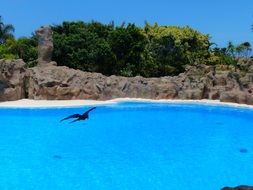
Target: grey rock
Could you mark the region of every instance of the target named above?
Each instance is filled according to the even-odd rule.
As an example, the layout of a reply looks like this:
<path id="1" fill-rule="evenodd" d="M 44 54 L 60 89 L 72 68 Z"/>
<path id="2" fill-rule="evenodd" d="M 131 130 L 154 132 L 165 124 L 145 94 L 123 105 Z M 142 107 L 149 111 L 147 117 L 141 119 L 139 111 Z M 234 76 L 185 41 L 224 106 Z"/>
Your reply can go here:
<path id="1" fill-rule="evenodd" d="M 70 69 L 62 66 L 49 66 L 47 67 L 35 67 L 27 70 L 27 87 L 28 85 L 27 93 L 29 98 L 34 99 L 88 99 L 105 100 L 122 97 L 139 98 L 147 98 L 162 99 L 175 98 L 177 95 L 177 85 L 171 82 L 169 78 L 154 78 L 132 77 L 131 78 L 114 76 L 107 77 L 98 73 L 83 72 L 79 70 Z"/>
<path id="2" fill-rule="evenodd" d="M 238 73 L 228 72 L 224 72 L 216 73 L 214 68 L 210 66 L 200 65 L 196 66 L 191 66 L 187 67 L 186 72 L 174 77 L 149 78 L 137 77 L 128 77 L 113 76 L 107 77 L 98 73 L 94 73 L 84 72 L 63 67 L 50 66 L 45 68 L 39 67 L 28 69 L 28 88 L 27 93 L 29 98 L 36 99 L 87 99 L 106 100 L 116 98 L 125 98 L 123 97 L 136 98 L 163 99 L 218 99 L 224 102 L 231 102 L 249 104 L 253 104 L 253 96 L 252 94 L 253 84 L 249 83 L 247 88 L 245 88 L 240 80 L 242 78 Z"/>
<path id="3" fill-rule="evenodd" d="M 25 63 L 20 59 L 16 60 L 0 60 L 0 101 L 5 101 L 16 100 L 20 99 L 25 98 L 25 78 L 26 70 Z"/>
<path id="4" fill-rule="evenodd" d="M 117 98 L 122 98 L 126 97 L 133 98 L 164 99 L 210 99 L 219 100 L 223 102 L 230 102 L 248 104 L 253 105 L 253 84 L 250 73 L 245 74 L 229 71 L 217 72 L 213 66 L 197 65 L 187 67 L 185 72 L 173 77 L 148 78 L 140 77 L 122 77 L 113 75 L 108 77 L 98 73 L 90 73 L 72 69 L 62 66 L 58 66 L 53 62 L 48 62 L 46 67 L 38 66 L 31 68 L 26 68 L 25 63 L 21 60 L 16 60 L 8 61 L 0 60 L 0 101 L 11 100 L 15 100 L 23 98 L 37 99 L 58 100 L 62 99 L 66 100 L 71 99 L 83 99 L 106 100 Z"/>
<path id="5" fill-rule="evenodd" d="M 52 55 L 53 49 L 53 33 L 51 28 L 49 27 L 40 27 L 36 32 L 36 34 L 38 38 L 38 65 L 41 66 L 55 65 L 57 63 L 55 62 L 51 62 Z"/>

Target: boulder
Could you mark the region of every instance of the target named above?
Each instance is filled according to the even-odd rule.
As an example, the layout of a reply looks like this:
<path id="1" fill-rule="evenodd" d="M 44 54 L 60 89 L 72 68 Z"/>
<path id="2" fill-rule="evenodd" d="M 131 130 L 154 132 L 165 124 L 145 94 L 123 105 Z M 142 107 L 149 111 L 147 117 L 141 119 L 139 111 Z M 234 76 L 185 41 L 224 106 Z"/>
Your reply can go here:
<path id="1" fill-rule="evenodd" d="M 239 90 L 235 89 L 230 91 L 221 92 L 220 97 L 220 101 L 223 102 L 231 102 L 235 103 L 246 104 L 247 102 L 247 93 L 243 92 L 245 91 L 241 91 Z"/>
<path id="2" fill-rule="evenodd" d="M 0 60 L 0 101 L 16 100 L 20 99 L 25 98 L 25 78 L 26 70 L 25 63 L 20 59 L 16 60 Z"/>

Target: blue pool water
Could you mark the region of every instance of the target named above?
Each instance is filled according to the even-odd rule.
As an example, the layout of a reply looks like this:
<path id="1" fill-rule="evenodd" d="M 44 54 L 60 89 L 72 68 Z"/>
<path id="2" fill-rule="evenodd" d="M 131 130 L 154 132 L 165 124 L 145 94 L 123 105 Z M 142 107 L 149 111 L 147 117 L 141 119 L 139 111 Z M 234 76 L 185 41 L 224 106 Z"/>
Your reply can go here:
<path id="1" fill-rule="evenodd" d="M 27 109 L 14 109 L 0 108 L 0 189 L 63 190 L 111 190 L 115 189 L 124 190 L 173 190 L 177 189 L 186 190 L 218 190 L 225 186 L 235 186 L 241 184 L 253 185 L 253 110 L 240 108 L 191 104 L 163 104 L 128 102 L 124 102 L 116 104 L 98 106 L 90 114 L 89 120 L 78 122 L 71 124 L 67 121 L 60 123 L 59 120 L 73 113 L 82 113 L 91 106 L 73 108 Z"/>

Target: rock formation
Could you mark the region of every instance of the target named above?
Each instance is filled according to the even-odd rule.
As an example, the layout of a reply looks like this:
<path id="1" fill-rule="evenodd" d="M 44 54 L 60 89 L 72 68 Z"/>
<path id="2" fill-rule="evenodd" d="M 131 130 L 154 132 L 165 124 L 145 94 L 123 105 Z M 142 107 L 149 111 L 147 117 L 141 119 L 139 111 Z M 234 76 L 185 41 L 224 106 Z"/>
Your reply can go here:
<path id="1" fill-rule="evenodd" d="M 141 77 L 136 77 L 130 78 L 114 76 L 107 77 L 99 73 L 95 73 L 83 72 L 79 70 L 70 69 L 66 67 L 61 66 L 51 66 L 46 68 L 36 67 L 28 70 L 28 77 L 28 97 L 34 99 L 85 99 L 106 100 L 114 98 L 124 97 L 141 98 L 175 98 L 177 92 L 175 88 L 175 85 L 166 79 L 161 78 L 157 78 L 149 79 Z"/>
<path id="2" fill-rule="evenodd" d="M 4 61 L 6 60 L 0 60 L 0 101 L 15 100 L 17 100 L 25 97 L 25 72 L 26 74 L 25 64 L 22 60 L 18 59 L 20 60 L 10 60 Z"/>
<path id="3" fill-rule="evenodd" d="M 58 100 L 63 99 L 83 99 L 106 100 L 117 98 L 122 98 L 126 97 L 133 98 L 164 99 L 206 99 L 219 100 L 223 102 L 229 102 L 249 104 L 253 105 L 253 74 L 249 71 L 246 75 L 241 72 L 227 71 L 216 71 L 215 66 L 197 65 L 187 67 L 185 72 L 173 77 L 145 78 L 139 76 L 130 78 L 117 76 L 110 76 L 108 77 L 98 73 L 91 73 L 73 69 L 63 66 L 57 66 L 50 64 L 46 64 L 46 67 L 38 66 L 31 68 L 25 68 L 25 63 L 21 60 L 6 61 L 0 60 L 0 87 L 1 101 L 8 100 L 15 100 L 23 98 L 36 99 Z"/>
<path id="4" fill-rule="evenodd" d="M 36 32 L 36 34 L 38 38 L 38 66 L 42 66 L 53 65 L 57 64 L 55 62 L 51 62 L 52 55 L 53 49 L 53 38 L 52 33 L 53 35 L 52 29 L 49 27 L 40 27 Z"/>
<path id="5" fill-rule="evenodd" d="M 230 102 L 248 104 L 253 105 L 253 70 L 252 61 L 247 60 L 244 64 L 249 69 L 248 73 L 229 71 L 216 71 L 215 66 L 197 65 L 187 67 L 185 72 L 173 77 L 147 78 L 139 77 L 130 77 L 110 76 L 108 77 L 98 73 L 90 73 L 72 69 L 62 66 L 56 66 L 47 62 L 50 59 L 43 59 L 39 66 L 26 69 L 25 64 L 22 60 L 16 60 L 8 61 L 0 60 L 0 101 L 13 100 L 17 100 L 22 98 L 54 100 L 83 99 L 106 100 L 117 98 L 122 98 L 126 97 L 133 98 L 164 99 L 206 99 L 219 100 L 223 102 Z"/>
<path id="6" fill-rule="evenodd" d="M 128 97 L 133 98 L 166 99 L 217 99 L 226 102 L 232 102 L 249 104 L 253 104 L 253 97 L 252 93 L 253 89 L 251 84 L 252 82 L 250 78 L 241 80 L 243 79 L 238 73 L 226 71 L 222 72 L 216 72 L 213 66 L 198 65 L 200 66 L 191 66 L 186 69 L 185 73 L 181 73 L 180 75 L 173 77 L 150 78 L 136 77 L 125 77 L 113 76 L 107 77 L 98 73 L 91 73 L 70 69 L 66 67 L 60 67 L 52 66 L 45 68 L 35 67 L 28 70 L 28 75 L 27 86 L 29 87 L 27 91 L 28 98 L 37 99 L 87 99 L 106 100 L 116 98 Z"/>

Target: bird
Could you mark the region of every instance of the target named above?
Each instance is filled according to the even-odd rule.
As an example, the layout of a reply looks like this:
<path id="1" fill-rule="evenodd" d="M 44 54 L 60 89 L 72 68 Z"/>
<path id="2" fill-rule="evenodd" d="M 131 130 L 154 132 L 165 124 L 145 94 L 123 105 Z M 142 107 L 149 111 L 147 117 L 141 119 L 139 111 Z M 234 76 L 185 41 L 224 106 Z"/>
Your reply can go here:
<path id="1" fill-rule="evenodd" d="M 82 114 L 74 114 L 62 119 L 60 122 L 64 121 L 65 120 L 73 118 L 77 118 L 78 119 L 71 121 L 73 122 L 69 122 L 71 123 L 82 120 L 88 119 L 89 117 L 89 115 L 88 115 L 90 111 L 94 110 L 96 107 L 92 107 L 92 108 L 88 110 Z"/>

